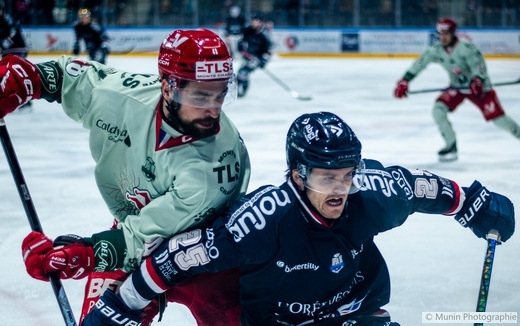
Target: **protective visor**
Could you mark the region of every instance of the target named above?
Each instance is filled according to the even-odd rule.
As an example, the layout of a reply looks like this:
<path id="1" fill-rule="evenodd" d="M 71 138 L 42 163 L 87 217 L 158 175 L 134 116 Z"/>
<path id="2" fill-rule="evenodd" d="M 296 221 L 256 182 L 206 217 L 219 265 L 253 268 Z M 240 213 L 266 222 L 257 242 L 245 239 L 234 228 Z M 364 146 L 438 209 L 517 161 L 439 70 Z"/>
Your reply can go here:
<path id="1" fill-rule="evenodd" d="M 359 165 L 353 169 L 350 170 L 345 173 L 338 173 L 339 171 L 343 171 L 343 169 L 333 170 L 327 170 L 321 169 L 319 172 L 314 170 L 306 173 L 306 177 L 304 183 L 305 187 L 316 192 L 328 195 L 339 195 L 352 194 L 358 191 L 361 187 L 364 181 L 365 167 L 364 162 L 362 159 Z"/>
<path id="2" fill-rule="evenodd" d="M 206 81 L 193 81 L 191 80 L 183 82 L 183 85 L 177 88 L 172 89 L 175 94 L 174 100 L 178 103 L 191 107 L 204 109 L 213 108 L 218 108 L 233 103 L 237 97 L 237 87 L 236 76 L 234 75 L 226 80 Z"/>

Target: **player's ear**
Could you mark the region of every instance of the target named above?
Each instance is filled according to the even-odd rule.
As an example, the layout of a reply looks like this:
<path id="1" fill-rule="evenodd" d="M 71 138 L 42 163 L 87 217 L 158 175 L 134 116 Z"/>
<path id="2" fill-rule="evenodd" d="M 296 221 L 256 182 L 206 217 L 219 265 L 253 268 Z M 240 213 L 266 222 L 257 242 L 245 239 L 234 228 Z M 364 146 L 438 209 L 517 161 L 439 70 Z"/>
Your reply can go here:
<path id="1" fill-rule="evenodd" d="M 164 98 L 168 100 L 171 100 L 172 96 L 172 91 L 167 80 L 166 79 L 162 79 L 161 84 L 161 91 Z"/>
<path id="2" fill-rule="evenodd" d="M 298 186 L 299 190 L 303 191 L 305 187 L 302 179 L 299 174 L 297 169 L 292 169 L 291 171 L 291 175 L 293 180 L 296 184 Z"/>

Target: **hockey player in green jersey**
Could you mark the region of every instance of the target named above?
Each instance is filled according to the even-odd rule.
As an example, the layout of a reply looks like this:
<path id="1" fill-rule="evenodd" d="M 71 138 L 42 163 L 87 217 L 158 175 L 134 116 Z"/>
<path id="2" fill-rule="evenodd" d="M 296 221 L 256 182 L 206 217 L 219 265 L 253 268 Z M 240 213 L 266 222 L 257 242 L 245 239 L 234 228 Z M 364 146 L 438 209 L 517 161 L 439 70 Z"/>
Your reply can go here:
<path id="1" fill-rule="evenodd" d="M 213 32 L 204 29 L 192 30 L 175 30 L 164 40 L 159 50 L 158 65 L 160 74 L 134 74 L 114 69 L 93 61 L 85 61 L 66 56 L 36 65 L 20 57 L 7 56 L 0 61 L 0 118 L 30 100 L 40 98 L 60 103 L 68 116 L 89 130 L 91 152 L 96 163 L 95 176 L 99 190 L 116 222 L 114 227 L 87 237 L 70 235 L 58 237 L 54 242 L 42 233 L 32 232 L 22 242 L 22 252 L 28 273 L 36 279 L 48 280 L 48 273 L 56 272 L 63 278 L 80 279 L 88 275 L 82 317 L 91 309 L 101 291 L 95 289 L 115 288 L 127 276 L 122 272 L 130 272 L 166 238 L 188 229 L 208 223 L 229 204 L 244 195 L 249 181 L 250 165 L 248 154 L 236 128 L 222 110 L 222 106 L 236 99 L 236 78 L 233 72 L 232 59 L 224 42 Z M 205 276 L 185 286 L 187 291 L 171 300 L 188 305 L 199 325 L 228 325 L 229 310 L 239 309 L 237 292 L 229 302 L 221 293 L 238 289 L 238 279 L 233 272 Z M 147 325 L 158 311 L 156 306 L 151 308 L 143 325 Z"/>
<path id="2" fill-rule="evenodd" d="M 520 139 L 520 126 L 505 113 L 491 84 L 488 74 L 485 61 L 481 53 L 472 42 L 456 37 L 457 22 L 450 18 L 442 18 L 437 21 L 436 29 L 439 35 L 440 42 L 429 47 L 412 65 L 398 82 L 394 91 L 395 97 L 402 98 L 407 96 L 409 82 L 419 74 L 429 63 L 438 63 L 449 73 L 450 86 L 437 97 L 433 109 L 432 115 L 445 142 L 445 147 L 438 152 L 440 161 L 453 161 L 457 159 L 457 148 L 456 135 L 447 115 L 453 112 L 466 98 L 478 107 L 486 121 L 492 121 L 496 126 L 509 132 L 515 137 Z"/>

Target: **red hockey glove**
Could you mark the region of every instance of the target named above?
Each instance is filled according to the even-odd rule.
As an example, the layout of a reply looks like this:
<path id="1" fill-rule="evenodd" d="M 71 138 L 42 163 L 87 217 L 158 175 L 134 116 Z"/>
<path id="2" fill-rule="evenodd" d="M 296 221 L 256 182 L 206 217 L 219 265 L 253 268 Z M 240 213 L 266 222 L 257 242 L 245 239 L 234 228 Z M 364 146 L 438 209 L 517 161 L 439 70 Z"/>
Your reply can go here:
<path id="1" fill-rule="evenodd" d="M 479 97 L 482 97 L 483 93 L 483 89 L 482 80 L 478 77 L 474 77 L 471 82 L 469 87 L 472 94 Z"/>
<path id="2" fill-rule="evenodd" d="M 93 248 L 89 245 L 85 243 L 84 239 L 75 235 L 60 236 L 54 243 L 47 237 L 41 233 L 32 231 L 24 240 L 22 244 L 22 250 L 27 271 L 33 278 L 48 281 L 48 273 L 59 273 L 60 278 L 65 279 L 80 279 L 88 275 L 93 269 L 95 265 L 95 260 Z M 57 248 L 52 246 L 57 244 Z"/>
<path id="3" fill-rule="evenodd" d="M 31 100 L 40 98 L 41 92 L 41 78 L 35 65 L 20 56 L 12 55 L 6 55 L 0 62 L 0 119 L 9 113 L 14 111 L 15 109 Z"/>
<path id="4" fill-rule="evenodd" d="M 22 253 L 28 274 L 32 277 L 36 279 L 45 281 L 49 281 L 49 278 L 47 274 L 43 269 L 43 262 L 45 254 L 53 249 L 53 245 L 52 240 L 40 232 L 33 231 L 25 237 L 22 243 Z"/>
<path id="5" fill-rule="evenodd" d="M 95 268 L 95 259 L 93 247 L 86 243 L 85 239 L 79 236 L 70 234 L 68 235 L 60 236 L 55 240 L 53 244 L 56 247 L 45 255 L 44 264 L 44 269 L 46 273 L 60 272 L 60 279 L 67 279 L 71 278 L 76 279 L 80 279 L 85 277 Z"/>
<path id="6" fill-rule="evenodd" d="M 394 96 L 397 98 L 402 98 L 407 96 L 408 88 L 408 81 L 405 79 L 401 79 L 397 84 L 394 90 Z"/>

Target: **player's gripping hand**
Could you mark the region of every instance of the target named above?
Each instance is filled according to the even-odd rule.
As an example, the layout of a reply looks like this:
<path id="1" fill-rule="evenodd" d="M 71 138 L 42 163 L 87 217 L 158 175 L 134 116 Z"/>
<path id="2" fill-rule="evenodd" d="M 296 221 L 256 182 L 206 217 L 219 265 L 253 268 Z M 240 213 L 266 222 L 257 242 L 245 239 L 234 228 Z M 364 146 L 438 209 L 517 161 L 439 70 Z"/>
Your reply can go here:
<path id="1" fill-rule="evenodd" d="M 53 243 L 50 239 L 41 233 L 32 231 L 22 242 L 22 250 L 27 272 L 34 278 L 48 281 L 48 273 L 59 273 L 60 278 L 65 279 L 80 279 L 86 276 L 92 271 L 95 266 L 95 258 L 92 246 L 86 243 L 84 239 L 75 235 L 67 235 L 58 237 Z"/>
<path id="2" fill-rule="evenodd" d="M 36 66 L 22 57 L 10 54 L 0 60 L 0 118 L 4 117 L 9 113 L 31 100 L 40 98 L 41 90 L 41 79 Z"/>
<path id="3" fill-rule="evenodd" d="M 43 263 L 45 254 L 53 249 L 53 244 L 52 240 L 40 232 L 33 231 L 26 236 L 22 242 L 22 253 L 28 274 L 32 277 L 39 280 L 49 281 L 49 277 L 43 268 Z"/>
<path id="4" fill-rule="evenodd" d="M 474 77 L 471 82 L 469 87 L 472 94 L 478 97 L 482 97 L 483 93 L 483 87 L 482 80 L 478 77 Z"/>
<path id="5" fill-rule="evenodd" d="M 514 212 L 514 207 L 511 201 L 506 197 L 497 193 L 491 192 L 481 185 L 479 181 L 474 181 L 469 188 L 462 187 L 467 197 L 460 211 L 456 214 L 455 218 L 463 227 L 469 227 L 479 238 L 485 238 L 489 231 L 493 229 L 497 230 L 501 236 L 501 240 L 505 242 L 511 237 L 514 232 L 515 225 Z"/>
<path id="6" fill-rule="evenodd" d="M 107 289 L 97 302 L 91 311 L 83 318 L 82 326 L 121 326 L 123 320 L 125 325 L 140 325 L 141 321 L 141 311 L 130 309 L 125 303 L 120 296 L 115 294 L 112 290 Z"/>
<path id="7" fill-rule="evenodd" d="M 407 96 L 408 90 L 408 82 L 406 79 L 403 79 L 399 80 L 394 90 L 394 96 L 397 98 L 402 98 Z"/>

